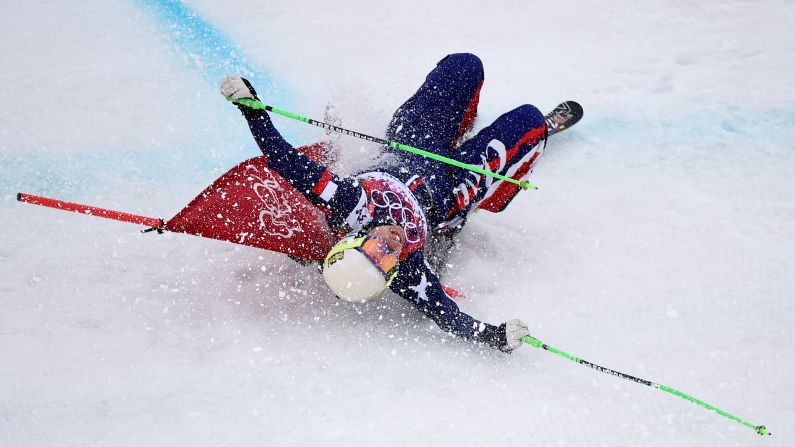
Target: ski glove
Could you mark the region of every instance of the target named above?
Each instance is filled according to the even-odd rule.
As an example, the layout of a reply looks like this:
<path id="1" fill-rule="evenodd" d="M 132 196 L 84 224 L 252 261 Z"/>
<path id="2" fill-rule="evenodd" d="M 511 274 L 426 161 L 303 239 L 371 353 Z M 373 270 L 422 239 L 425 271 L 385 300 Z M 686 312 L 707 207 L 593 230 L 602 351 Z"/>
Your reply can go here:
<path id="1" fill-rule="evenodd" d="M 503 323 L 499 327 L 499 333 L 500 339 L 498 347 L 501 351 L 508 353 L 519 347 L 522 343 L 521 338 L 530 334 L 527 324 L 518 319 L 514 319 Z"/>
<path id="2" fill-rule="evenodd" d="M 258 99 L 254 89 L 248 80 L 237 76 L 228 76 L 222 80 L 220 86 L 220 90 L 223 95 L 228 98 L 230 97 L 234 100 L 246 98 Z"/>

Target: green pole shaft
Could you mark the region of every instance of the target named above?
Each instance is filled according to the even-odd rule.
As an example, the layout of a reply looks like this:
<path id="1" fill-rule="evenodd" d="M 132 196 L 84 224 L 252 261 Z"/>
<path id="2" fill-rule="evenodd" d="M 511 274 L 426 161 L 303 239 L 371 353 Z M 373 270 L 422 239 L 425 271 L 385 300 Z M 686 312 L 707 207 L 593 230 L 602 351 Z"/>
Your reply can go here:
<path id="1" fill-rule="evenodd" d="M 521 340 L 525 343 L 561 356 L 576 363 L 589 367 L 598 371 L 664 391 L 689 401 L 745 426 L 752 428 L 760 435 L 771 435 L 764 425 L 755 425 L 703 401 L 670 387 L 597 365 L 546 344 L 538 339 L 530 336 L 524 336 Z"/>
<path id="2" fill-rule="evenodd" d="M 319 127 L 373 142 L 389 146 L 389 147 L 409 152 L 454 166 L 484 175 L 496 178 L 517 185 L 523 189 L 537 189 L 537 187 L 526 180 L 522 181 L 487 170 L 477 166 L 464 163 L 457 160 L 439 155 L 426 150 L 402 144 L 397 142 L 375 137 L 322 122 L 298 115 L 291 112 L 273 107 L 251 98 L 244 98 L 235 100 L 228 98 L 228 100 L 234 103 L 243 105 L 255 109 L 265 110 L 289 118 Z"/>

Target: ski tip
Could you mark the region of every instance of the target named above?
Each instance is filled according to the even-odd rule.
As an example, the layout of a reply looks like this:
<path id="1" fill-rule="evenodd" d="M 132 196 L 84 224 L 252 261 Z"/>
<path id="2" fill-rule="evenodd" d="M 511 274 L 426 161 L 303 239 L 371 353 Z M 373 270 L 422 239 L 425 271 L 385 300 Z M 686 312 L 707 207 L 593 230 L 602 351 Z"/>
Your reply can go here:
<path id="1" fill-rule="evenodd" d="M 548 133 L 549 137 L 571 127 L 582 119 L 584 112 L 582 106 L 575 101 L 569 100 L 562 102 L 544 117 L 547 125 Z"/>
<path id="2" fill-rule="evenodd" d="M 570 123 L 567 123 L 567 126 L 571 126 L 577 122 L 582 118 L 584 114 L 584 110 L 581 104 L 575 101 L 571 100 L 567 100 L 562 102 L 557 106 L 555 110 L 559 110 L 564 111 L 572 116 L 572 119 Z"/>
<path id="3" fill-rule="evenodd" d="M 571 112 L 573 114 L 577 116 L 582 117 L 584 113 L 583 107 L 582 107 L 578 102 L 574 101 L 569 100 L 571 101 L 564 101 L 564 103 L 568 105 Z"/>

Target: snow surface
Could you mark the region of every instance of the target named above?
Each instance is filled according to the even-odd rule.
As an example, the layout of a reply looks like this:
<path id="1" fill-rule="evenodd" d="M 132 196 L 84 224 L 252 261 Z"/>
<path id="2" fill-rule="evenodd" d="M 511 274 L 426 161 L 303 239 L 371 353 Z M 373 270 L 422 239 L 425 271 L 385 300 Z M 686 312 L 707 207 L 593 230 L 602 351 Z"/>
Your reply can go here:
<path id="1" fill-rule="evenodd" d="M 191 1 L 188 5 L 167 0 L 44 2 L 0 1 L 0 323 L 0 446 L 288 445 L 486 445 L 703 446 L 791 445 L 795 436 L 795 349 L 792 342 L 795 306 L 795 5 L 792 1 L 490 1 Z M 257 153 L 241 117 L 217 92 L 217 80 L 231 70 L 250 74 L 269 103 L 320 118 L 329 106 L 345 127 L 380 135 L 393 112 L 444 54 L 465 51 L 478 53 L 487 69 L 477 126 L 482 127 L 503 112 L 527 101 L 547 110 L 565 98 L 584 104 L 586 117 L 574 130 L 553 139 L 532 180 L 541 190 L 523 193 L 505 213 L 473 215 L 450 259 L 444 280 L 469 295 L 460 305 L 470 314 L 494 323 L 519 316 L 539 339 L 596 363 L 672 386 L 771 430 L 775 435 L 761 440 L 750 429 L 668 394 L 594 371 L 528 346 L 509 356 L 450 338 L 394 294 L 361 307 L 336 302 L 311 267 L 302 267 L 280 255 L 184 235 L 139 234 L 136 226 L 16 203 L 18 190 L 168 219 L 227 168 Z M 369 144 L 342 136 L 341 169 L 353 169 L 378 149 Z M 276 123 L 296 144 L 327 138 L 321 131 L 276 117 Z M 179 17 L 186 7 L 199 12 L 191 21 Z"/>

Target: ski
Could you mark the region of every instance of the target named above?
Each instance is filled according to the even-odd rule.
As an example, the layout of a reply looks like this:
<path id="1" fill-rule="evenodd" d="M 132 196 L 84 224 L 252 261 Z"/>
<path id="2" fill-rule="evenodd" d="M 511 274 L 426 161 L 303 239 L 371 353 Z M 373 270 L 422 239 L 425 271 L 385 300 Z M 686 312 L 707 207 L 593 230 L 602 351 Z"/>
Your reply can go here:
<path id="1" fill-rule="evenodd" d="M 548 136 L 551 136 L 571 127 L 579 121 L 580 121 L 584 113 L 582 106 L 578 103 L 574 101 L 563 101 L 544 117 L 548 127 Z"/>

